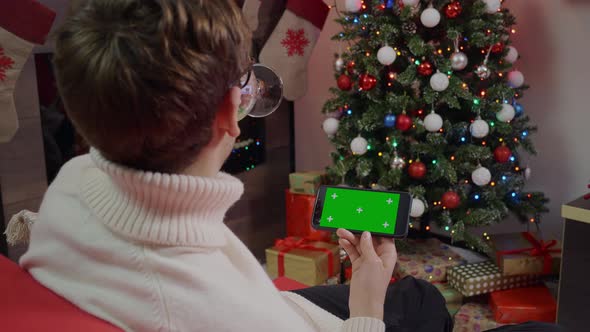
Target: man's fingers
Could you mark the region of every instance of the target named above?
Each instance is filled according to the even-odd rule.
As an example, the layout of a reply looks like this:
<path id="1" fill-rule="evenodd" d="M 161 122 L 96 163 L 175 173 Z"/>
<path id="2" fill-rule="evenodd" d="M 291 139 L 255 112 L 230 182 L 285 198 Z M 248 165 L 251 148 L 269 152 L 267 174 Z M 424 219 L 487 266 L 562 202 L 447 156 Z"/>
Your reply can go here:
<path id="1" fill-rule="evenodd" d="M 357 246 L 358 246 L 359 242 L 359 241 L 358 237 L 354 237 L 356 236 L 351 232 L 345 229 L 339 228 L 336 233 L 341 238 L 348 240 L 352 245 Z"/>
<path id="2" fill-rule="evenodd" d="M 340 237 L 339 242 L 340 246 L 346 251 L 351 260 L 351 262 L 353 262 L 360 256 L 355 246 L 350 243 L 347 239 L 341 238 Z"/>
<path id="3" fill-rule="evenodd" d="M 373 245 L 372 237 L 370 233 L 365 231 L 362 235 L 360 240 L 360 244 L 361 254 L 365 257 L 369 259 L 376 258 L 377 256 L 375 249 Z"/>

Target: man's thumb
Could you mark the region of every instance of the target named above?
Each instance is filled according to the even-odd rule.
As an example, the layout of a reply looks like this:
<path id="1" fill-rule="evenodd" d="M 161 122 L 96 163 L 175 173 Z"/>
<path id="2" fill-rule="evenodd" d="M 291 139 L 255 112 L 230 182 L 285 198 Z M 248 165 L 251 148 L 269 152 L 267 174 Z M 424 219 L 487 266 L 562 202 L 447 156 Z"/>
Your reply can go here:
<path id="1" fill-rule="evenodd" d="M 361 237 L 360 244 L 362 255 L 368 258 L 378 257 L 377 256 L 373 245 L 372 238 L 370 232 L 364 231 Z"/>

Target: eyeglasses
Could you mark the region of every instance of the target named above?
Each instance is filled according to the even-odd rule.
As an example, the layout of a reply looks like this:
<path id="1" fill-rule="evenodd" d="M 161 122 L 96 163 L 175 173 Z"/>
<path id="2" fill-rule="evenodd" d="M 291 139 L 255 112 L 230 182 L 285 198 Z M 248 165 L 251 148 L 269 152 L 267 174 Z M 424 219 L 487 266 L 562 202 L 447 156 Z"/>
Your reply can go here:
<path id="1" fill-rule="evenodd" d="M 241 120 L 247 116 L 258 118 L 268 116 L 278 109 L 281 103 L 283 96 L 283 83 L 281 78 L 270 68 L 261 64 L 253 63 L 247 73 L 242 76 L 238 85 L 241 89 L 241 102 L 238 111 L 238 120 Z"/>

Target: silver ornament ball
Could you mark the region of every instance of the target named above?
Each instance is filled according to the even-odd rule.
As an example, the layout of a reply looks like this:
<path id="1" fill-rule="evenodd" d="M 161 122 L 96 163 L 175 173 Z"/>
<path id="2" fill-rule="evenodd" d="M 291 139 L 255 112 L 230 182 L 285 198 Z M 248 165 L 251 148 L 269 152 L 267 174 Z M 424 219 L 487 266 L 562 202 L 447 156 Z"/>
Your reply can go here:
<path id="1" fill-rule="evenodd" d="M 491 179 L 491 174 L 490 172 L 487 168 L 480 166 L 477 169 L 472 172 L 472 180 L 476 185 L 480 186 L 484 186 L 490 183 Z"/>
<path id="2" fill-rule="evenodd" d="M 338 57 L 335 62 L 334 65 L 334 67 L 337 72 L 341 72 L 344 67 L 344 60 L 340 57 Z"/>
<path id="3" fill-rule="evenodd" d="M 483 65 L 478 66 L 475 72 L 477 76 L 481 79 L 486 79 L 490 77 L 491 75 L 491 71 L 485 64 Z"/>
<path id="4" fill-rule="evenodd" d="M 410 216 L 416 218 L 420 217 L 424 214 L 425 210 L 425 205 L 423 201 L 419 199 L 413 197 L 412 202 Z"/>
<path id="5" fill-rule="evenodd" d="M 405 161 L 396 154 L 392 160 L 390 165 L 392 169 L 403 169 L 405 165 Z"/>
<path id="6" fill-rule="evenodd" d="M 450 59 L 451 61 L 451 65 L 453 70 L 460 71 L 466 68 L 468 64 L 468 58 L 466 54 L 462 52 L 459 51 L 452 54 Z"/>

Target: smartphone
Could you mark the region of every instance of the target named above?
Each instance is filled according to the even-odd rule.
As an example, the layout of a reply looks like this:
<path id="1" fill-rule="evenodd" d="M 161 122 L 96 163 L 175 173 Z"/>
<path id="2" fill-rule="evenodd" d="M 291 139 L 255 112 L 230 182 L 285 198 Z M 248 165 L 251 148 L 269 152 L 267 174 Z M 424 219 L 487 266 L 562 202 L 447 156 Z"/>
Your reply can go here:
<path id="1" fill-rule="evenodd" d="M 366 230 L 377 236 L 400 238 L 407 237 L 412 198 L 408 192 L 393 192 L 335 186 L 321 186 L 317 195 L 311 224 L 314 229 L 334 231 L 339 228 L 343 228 L 355 233 L 361 233 Z"/>

